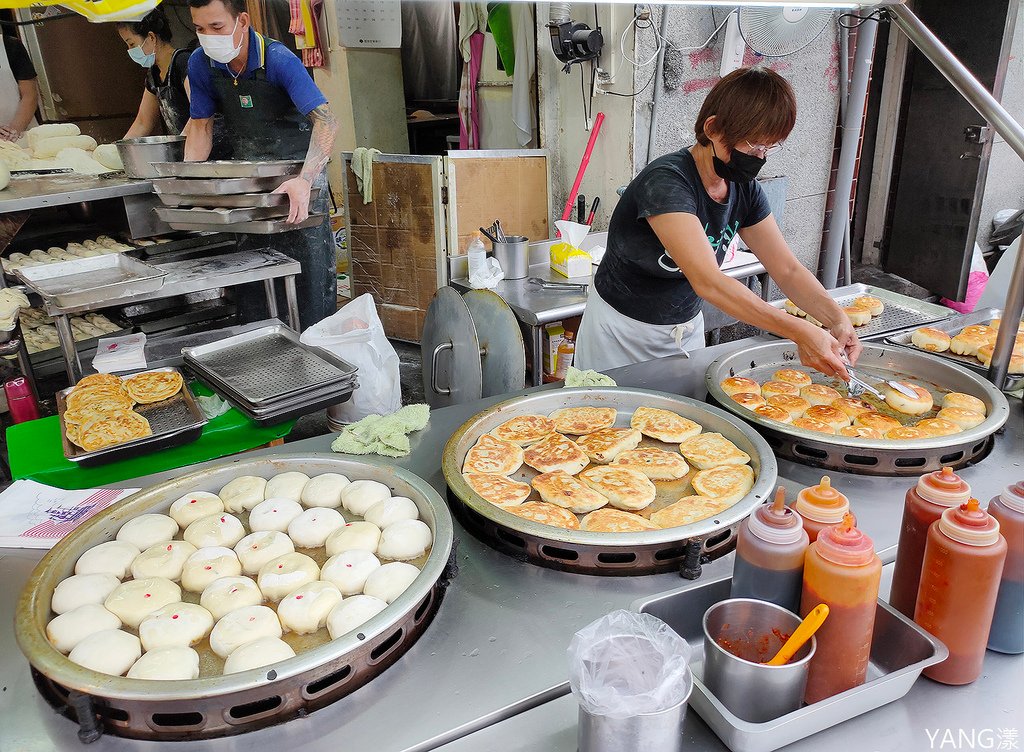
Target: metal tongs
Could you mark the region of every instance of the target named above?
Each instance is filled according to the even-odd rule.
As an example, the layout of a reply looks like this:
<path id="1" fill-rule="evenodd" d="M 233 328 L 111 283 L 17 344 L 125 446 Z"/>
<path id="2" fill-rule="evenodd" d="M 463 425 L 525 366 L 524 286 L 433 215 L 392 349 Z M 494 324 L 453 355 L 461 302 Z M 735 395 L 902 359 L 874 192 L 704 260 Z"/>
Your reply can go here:
<path id="1" fill-rule="evenodd" d="M 556 282 L 550 281 L 535 277 L 532 277 L 527 280 L 530 285 L 535 285 L 547 290 L 562 290 L 560 291 L 577 290 L 585 293 L 590 285 L 582 283 Z"/>
<path id="2" fill-rule="evenodd" d="M 880 400 L 884 401 L 885 397 L 877 388 L 868 383 L 865 379 L 858 375 L 858 373 L 850 364 L 844 352 L 842 358 L 850 378 L 849 396 L 855 399 L 866 391 Z M 883 383 L 898 392 L 912 399 L 916 399 L 917 395 L 913 390 L 898 381 L 892 380 L 886 380 Z"/>

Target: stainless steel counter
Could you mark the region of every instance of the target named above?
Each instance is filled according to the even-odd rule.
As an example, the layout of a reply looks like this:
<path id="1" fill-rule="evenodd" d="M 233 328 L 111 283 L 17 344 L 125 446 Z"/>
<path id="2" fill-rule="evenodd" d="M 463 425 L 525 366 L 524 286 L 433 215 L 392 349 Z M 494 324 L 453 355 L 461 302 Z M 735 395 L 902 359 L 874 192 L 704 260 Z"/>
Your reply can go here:
<path id="1" fill-rule="evenodd" d="M 543 704 L 567 694 L 565 649 L 575 631 L 611 609 L 628 607 L 639 597 L 676 588 L 682 581 L 672 574 L 631 578 L 604 578 L 570 575 L 525 564 L 486 547 L 456 525 L 459 572 L 427 633 L 393 668 L 347 698 L 304 719 L 237 738 L 175 745 L 180 752 L 224 752 L 257 748 L 320 751 L 417 752 L 436 748 L 540 705 L 539 710 L 513 722 L 513 731 L 541 716 L 552 736 L 535 735 L 533 746 L 488 734 L 479 747 L 469 738 L 455 750 L 573 750 L 564 702 L 550 707 Z M 854 721 L 827 735 L 840 749 L 929 750 L 923 729 L 972 727 L 1001 718 L 1003 727 L 1022 727 L 1018 689 L 1024 658 L 988 654 L 984 678 L 965 688 L 947 688 L 921 681 L 904 701 Z M 26 752 L 79 749 L 74 725 L 54 714 L 35 692 L 26 663 L 15 645 L 11 628 L 15 597 L 40 555 L 34 552 L 0 549 L 0 678 L 0 750 Z M 849 496 L 860 523 L 889 561 L 898 536 L 903 494 L 912 481 L 833 473 L 833 483 Z M 689 360 L 681 357 L 632 366 L 612 373 L 621 384 L 703 397 L 703 373 L 709 361 L 749 341 L 694 352 Z M 984 501 L 1024 474 L 1024 411 L 1015 400 L 1009 425 L 984 463 L 961 472 Z M 496 398 L 435 411 L 427 428 L 413 438 L 413 455 L 397 463 L 420 475 L 444 493 L 439 454 L 452 430 L 480 409 L 504 398 Z M 793 492 L 820 479 L 820 471 L 781 460 L 779 480 Z M 153 745 L 105 737 L 91 748 L 98 752 L 153 749 Z M 328 451 L 331 438 L 327 435 L 288 446 L 292 451 Z M 731 556 L 705 566 L 705 577 L 725 577 L 731 569 Z M 706 728 L 692 740 L 695 749 L 722 749 Z M 141 486 L 183 471 L 133 481 Z M 703 725 L 691 714 L 688 735 Z M 797 748 L 810 750 L 810 740 Z M 839 736 L 853 730 L 857 737 Z"/>
<path id="2" fill-rule="evenodd" d="M 0 192 L 0 214 L 12 212 L 25 211 L 48 207 L 149 193 L 154 189 L 151 181 L 70 174 L 49 175 L 51 176 L 14 177 L 7 188 Z"/>

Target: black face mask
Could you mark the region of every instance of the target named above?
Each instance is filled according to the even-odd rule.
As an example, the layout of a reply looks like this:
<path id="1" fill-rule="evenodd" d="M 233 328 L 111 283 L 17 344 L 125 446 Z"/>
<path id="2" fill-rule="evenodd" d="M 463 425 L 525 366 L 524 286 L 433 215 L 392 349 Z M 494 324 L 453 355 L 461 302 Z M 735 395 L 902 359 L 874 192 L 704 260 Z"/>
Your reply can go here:
<path id="1" fill-rule="evenodd" d="M 713 166 L 717 175 L 727 181 L 739 183 L 747 183 L 754 180 L 766 163 L 766 159 L 744 153 L 736 149 L 732 150 L 731 161 L 727 163 L 718 158 L 712 142 L 713 154 Z"/>

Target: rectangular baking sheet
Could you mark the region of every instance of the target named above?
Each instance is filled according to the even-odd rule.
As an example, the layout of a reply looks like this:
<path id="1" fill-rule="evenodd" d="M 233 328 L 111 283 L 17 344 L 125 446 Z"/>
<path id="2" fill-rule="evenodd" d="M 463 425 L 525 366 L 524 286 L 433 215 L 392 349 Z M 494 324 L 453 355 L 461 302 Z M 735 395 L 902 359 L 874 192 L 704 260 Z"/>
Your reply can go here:
<path id="1" fill-rule="evenodd" d="M 753 723 L 742 720 L 725 707 L 703 684 L 703 616 L 707 609 L 730 596 L 731 578 L 726 578 L 689 589 L 682 589 L 639 600 L 632 605 L 633 610 L 658 616 L 688 642 L 692 649 L 691 666 L 694 676 L 694 686 L 688 703 L 733 752 L 770 752 L 901 698 L 906 694 L 925 668 L 943 661 L 949 653 L 944 645 L 879 599 L 877 603 L 867 679 L 863 685 L 764 723 Z"/>
<path id="2" fill-rule="evenodd" d="M 154 189 L 160 197 L 165 194 L 204 195 L 236 194 L 255 193 L 272 191 L 285 181 L 284 177 L 274 177 L 207 179 L 160 178 L 153 180 Z"/>
<path id="3" fill-rule="evenodd" d="M 302 168 L 303 160 L 244 161 L 240 160 L 216 160 L 201 162 L 156 162 L 151 165 L 160 177 L 170 177 L 194 179 L 250 178 L 259 178 L 298 175 Z"/>
<path id="4" fill-rule="evenodd" d="M 221 232 L 230 232 L 254 234 L 274 234 L 313 227 L 323 223 L 325 214 L 312 214 L 304 222 L 291 224 L 282 219 L 271 219 L 247 221 L 215 225 L 192 222 L 177 221 L 167 222 L 172 229 L 183 231 L 207 231 L 214 227 Z"/>
<path id="5" fill-rule="evenodd" d="M 855 327 L 855 331 L 860 339 L 866 340 L 877 339 L 888 333 L 909 328 L 915 328 L 955 315 L 951 309 L 877 287 L 858 283 L 827 290 L 828 294 L 841 306 L 851 305 L 855 298 L 864 295 L 876 297 L 885 303 L 885 309 L 881 315 L 872 318 L 870 322 L 863 326 Z M 784 309 L 785 300 L 777 300 L 769 303 L 774 307 Z"/>
<path id="6" fill-rule="evenodd" d="M 286 217 L 290 208 L 286 205 L 281 205 L 262 207 L 211 208 L 201 207 L 185 208 L 155 207 L 155 211 L 160 218 L 172 225 L 179 222 L 195 224 L 209 225 L 209 229 L 218 229 L 222 226 L 243 222 Z"/>
<path id="7" fill-rule="evenodd" d="M 82 259 L 19 269 L 14 273 L 31 289 L 62 307 L 89 305 L 101 306 L 105 302 L 115 298 L 154 292 L 162 286 L 167 272 L 161 269 L 122 253 L 117 253 Z"/>
<path id="8" fill-rule="evenodd" d="M 283 193 L 252 193 L 213 195 L 168 194 L 161 195 L 161 200 L 165 206 L 174 208 L 183 207 L 230 208 L 247 208 L 287 206 L 289 200 L 287 195 Z M 319 197 L 320 189 L 315 187 L 310 190 L 310 201 Z"/>
<path id="9" fill-rule="evenodd" d="M 59 391 L 56 395 L 62 442 L 65 457 L 69 460 L 86 466 L 97 465 L 144 455 L 155 451 L 185 444 L 198 439 L 207 420 L 192 395 L 186 379 L 180 391 L 171 398 L 147 405 L 136 405 L 134 409 L 149 421 L 152 435 L 89 452 L 68 441 L 64 420 L 67 396 L 73 391 L 74 387 Z M 175 368 L 157 368 L 122 376 L 122 380 L 139 373 L 162 372 L 181 372 Z"/>
<path id="10" fill-rule="evenodd" d="M 939 353 L 926 351 L 916 347 L 912 342 L 913 329 L 889 335 L 884 341 L 889 344 L 910 349 L 956 363 L 987 377 L 989 369 L 975 357 L 955 354 L 948 351 Z M 1000 309 L 988 308 L 963 315 L 954 316 L 942 321 L 929 324 L 929 326 L 953 336 L 966 327 L 972 325 L 989 325 L 994 318 L 1001 318 L 1002 313 Z M 1002 391 L 1010 392 L 1018 390 L 1024 380 L 1024 374 L 1007 374 L 1001 387 Z"/>

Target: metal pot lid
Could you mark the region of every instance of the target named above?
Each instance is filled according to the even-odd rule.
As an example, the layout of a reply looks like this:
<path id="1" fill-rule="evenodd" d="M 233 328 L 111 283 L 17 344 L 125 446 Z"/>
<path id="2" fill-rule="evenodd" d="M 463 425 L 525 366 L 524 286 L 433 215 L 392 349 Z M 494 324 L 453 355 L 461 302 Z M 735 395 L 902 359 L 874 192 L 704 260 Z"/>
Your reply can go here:
<path id="1" fill-rule="evenodd" d="M 524 386 L 526 365 L 524 340 L 517 319 L 509 306 L 501 297 L 491 290 L 470 290 L 462 298 L 469 309 L 480 345 L 482 374 L 482 397 L 502 395 L 521 390 Z"/>
<path id="2" fill-rule="evenodd" d="M 427 311 L 421 342 L 424 390 L 427 401 L 434 409 L 473 401 L 482 398 L 483 375 L 480 352 L 480 342 L 470 309 L 459 293 L 453 287 L 442 287 L 437 292 Z"/>

